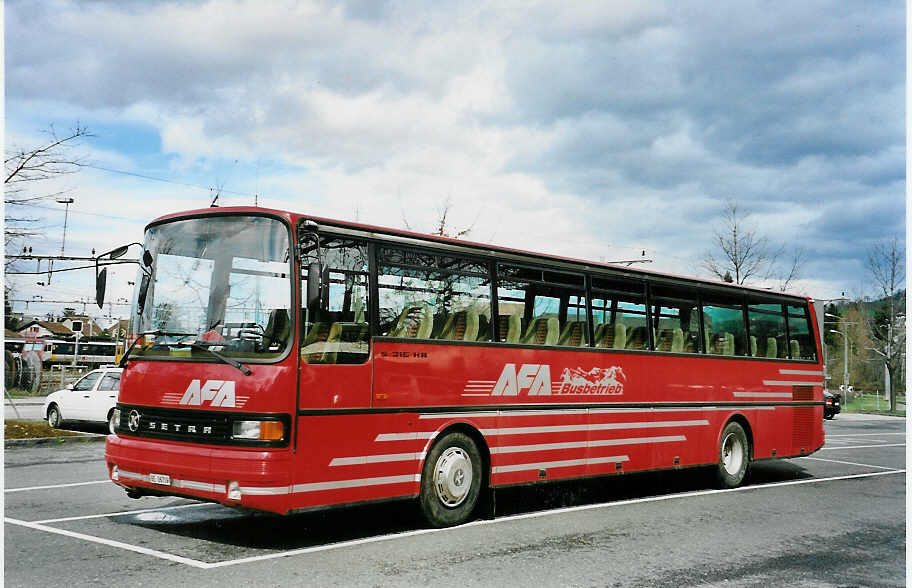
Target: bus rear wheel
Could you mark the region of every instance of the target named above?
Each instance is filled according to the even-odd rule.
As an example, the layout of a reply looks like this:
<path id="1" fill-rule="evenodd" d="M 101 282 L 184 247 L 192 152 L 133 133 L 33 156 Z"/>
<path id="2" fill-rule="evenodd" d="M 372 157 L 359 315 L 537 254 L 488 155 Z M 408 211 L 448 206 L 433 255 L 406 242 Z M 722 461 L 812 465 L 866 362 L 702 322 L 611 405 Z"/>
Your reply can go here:
<path id="1" fill-rule="evenodd" d="M 422 473 L 419 502 L 423 516 L 432 527 L 446 527 L 460 524 L 468 520 L 477 505 L 483 477 L 481 455 L 475 442 L 466 434 L 459 432 L 452 432 L 442 437 L 432 448 L 426 458 Z"/>
<path id="2" fill-rule="evenodd" d="M 746 434 L 742 426 L 736 422 L 729 422 L 724 429 L 721 436 L 716 476 L 720 488 L 734 488 L 740 486 L 746 475 L 750 459 L 750 445 Z"/>

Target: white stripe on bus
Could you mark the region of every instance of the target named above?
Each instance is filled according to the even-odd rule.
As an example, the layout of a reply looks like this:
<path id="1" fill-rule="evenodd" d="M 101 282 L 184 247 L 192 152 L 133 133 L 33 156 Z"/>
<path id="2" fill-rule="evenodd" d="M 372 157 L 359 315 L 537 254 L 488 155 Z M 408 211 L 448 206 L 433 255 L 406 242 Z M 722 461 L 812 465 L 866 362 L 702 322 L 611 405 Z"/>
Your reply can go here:
<path id="1" fill-rule="evenodd" d="M 745 392 L 733 392 L 733 396 L 739 398 L 783 398 L 792 399 L 793 397 L 792 393 L 786 392 Z"/>
<path id="2" fill-rule="evenodd" d="M 783 375 L 795 375 L 818 376 L 824 376 L 824 371 L 808 370 L 779 369 L 779 373 Z"/>
<path id="3" fill-rule="evenodd" d="M 208 483 L 189 480 L 171 479 L 170 487 L 224 494 L 227 490 L 225 485 Z M 118 479 L 133 479 L 143 481 L 155 485 L 150 480 L 148 475 L 122 470 L 118 470 Z M 161 485 L 162 488 L 170 486 Z"/>
<path id="4" fill-rule="evenodd" d="M 495 428 L 489 429 L 480 429 L 481 434 L 489 436 L 524 434 L 555 433 L 588 431 L 654 428 L 700 426 L 709 426 L 709 421 L 705 419 L 699 420 L 626 422 L 622 423 L 606 423 L 563 425 Z M 404 441 L 429 439 L 436 435 L 436 431 L 427 431 L 423 432 L 399 433 L 382 433 L 375 438 L 375 442 L 390 441 Z"/>
<path id="5" fill-rule="evenodd" d="M 553 443 L 526 445 L 493 447 L 489 450 L 492 454 L 519 453 L 554 450 L 626 445 L 634 445 L 641 444 L 686 441 L 686 437 L 682 435 L 677 435 L 673 436 L 648 437 L 638 438 L 612 439 L 605 440 Z"/>
<path id="6" fill-rule="evenodd" d="M 651 428 L 702 426 L 710 425 L 708 420 L 702 419 L 700 420 L 674 421 L 653 421 L 618 423 L 606 423 L 575 425 L 541 426 L 537 427 L 520 427 L 493 429 L 483 429 L 481 434 L 493 436 L 504 435 L 551 433 L 608 430 L 617 430 Z"/>
<path id="7" fill-rule="evenodd" d="M 768 380 L 764 380 L 762 385 L 769 386 L 823 386 L 825 382 L 821 381 L 788 381 Z"/>
<path id="8" fill-rule="evenodd" d="M 423 452 L 406 453 L 360 456 L 339 458 L 335 458 L 329 463 L 330 467 L 354 465 L 363 465 L 375 463 L 383 463 L 405 461 L 414 461 L 423 459 L 425 455 Z"/>

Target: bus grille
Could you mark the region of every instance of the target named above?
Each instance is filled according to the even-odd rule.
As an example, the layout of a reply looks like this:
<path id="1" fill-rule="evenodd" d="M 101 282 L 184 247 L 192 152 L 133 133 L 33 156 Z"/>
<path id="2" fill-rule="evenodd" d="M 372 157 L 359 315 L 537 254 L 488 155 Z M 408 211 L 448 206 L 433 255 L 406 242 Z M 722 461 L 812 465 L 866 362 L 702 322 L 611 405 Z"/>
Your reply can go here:
<path id="1" fill-rule="evenodd" d="M 140 437 L 199 443 L 218 444 L 226 444 L 230 442 L 231 428 L 230 417 L 225 413 L 189 410 L 179 410 L 140 406 L 120 405 L 120 419 L 116 430 L 118 434 Z"/>

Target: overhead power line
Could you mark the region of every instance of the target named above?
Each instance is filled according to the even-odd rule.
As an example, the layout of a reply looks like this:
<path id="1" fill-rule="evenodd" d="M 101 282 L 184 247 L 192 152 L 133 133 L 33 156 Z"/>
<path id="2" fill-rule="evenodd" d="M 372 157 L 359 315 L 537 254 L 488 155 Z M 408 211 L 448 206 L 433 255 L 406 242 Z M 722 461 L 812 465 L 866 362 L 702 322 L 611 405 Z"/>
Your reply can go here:
<path id="1" fill-rule="evenodd" d="M 106 172 L 123 175 L 154 181 L 172 184 L 214 192 L 232 194 L 240 196 L 254 197 L 257 195 L 247 193 L 229 190 L 213 186 L 206 186 L 164 178 L 157 177 L 144 174 L 89 164 L 80 163 L 79 166 Z"/>

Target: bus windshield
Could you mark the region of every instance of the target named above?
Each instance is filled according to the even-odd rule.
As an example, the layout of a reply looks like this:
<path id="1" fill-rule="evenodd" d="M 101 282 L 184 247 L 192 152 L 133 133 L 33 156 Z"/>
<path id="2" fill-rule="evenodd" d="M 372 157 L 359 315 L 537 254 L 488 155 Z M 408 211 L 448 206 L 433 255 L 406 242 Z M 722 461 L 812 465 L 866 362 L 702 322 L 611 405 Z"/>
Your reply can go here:
<path id="1" fill-rule="evenodd" d="M 292 286 L 288 227 L 279 220 L 262 216 L 214 216 L 173 221 L 148 228 L 144 244 L 152 257 L 151 278 L 137 281 L 137 294 L 134 298 L 135 333 L 147 333 L 144 341 L 131 352 L 133 357 L 178 359 L 182 357 L 212 362 L 213 358 L 203 347 L 225 355 L 255 359 L 281 358 L 290 346 L 293 332 L 291 308 Z"/>

